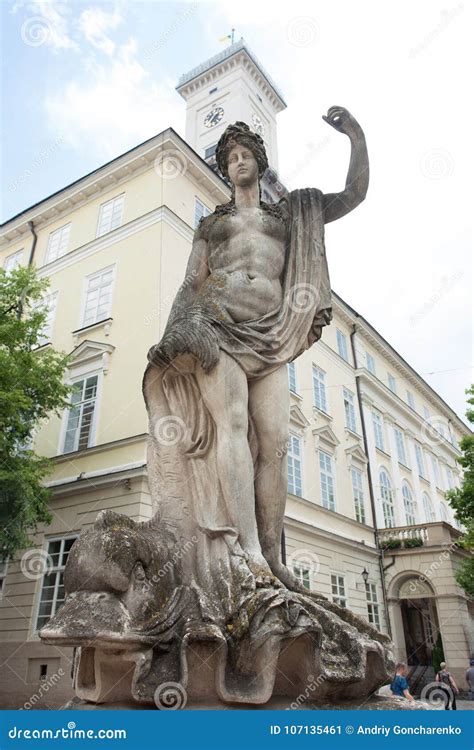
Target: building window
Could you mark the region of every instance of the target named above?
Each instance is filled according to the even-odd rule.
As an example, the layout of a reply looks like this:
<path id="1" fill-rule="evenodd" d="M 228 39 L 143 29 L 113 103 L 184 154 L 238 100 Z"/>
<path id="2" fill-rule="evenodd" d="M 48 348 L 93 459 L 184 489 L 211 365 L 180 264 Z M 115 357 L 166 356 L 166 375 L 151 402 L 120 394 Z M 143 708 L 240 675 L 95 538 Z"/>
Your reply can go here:
<path id="1" fill-rule="evenodd" d="M 297 394 L 297 379 L 296 366 L 295 362 L 290 362 L 287 364 L 288 378 L 288 382 L 290 391 Z"/>
<path id="2" fill-rule="evenodd" d="M 366 351 L 366 363 L 368 371 L 374 375 L 376 375 L 375 359 L 374 358 L 370 353 Z"/>
<path id="3" fill-rule="evenodd" d="M 22 249 L 10 255 L 5 259 L 4 266 L 4 270 L 6 274 L 10 274 L 13 271 L 19 266 L 20 266 L 22 261 L 23 255 L 23 249 Z"/>
<path id="4" fill-rule="evenodd" d="M 101 205 L 100 207 L 97 231 L 97 237 L 101 236 L 115 229 L 121 225 L 122 219 L 124 200 L 124 194 L 122 194 Z"/>
<path id="5" fill-rule="evenodd" d="M 388 373 L 388 386 L 392 392 L 396 394 L 396 380 L 394 376 L 390 373 Z"/>
<path id="6" fill-rule="evenodd" d="M 332 601 L 339 605 L 343 607 L 347 607 L 347 602 L 345 590 L 345 584 L 344 577 L 340 575 L 336 574 L 331 574 L 331 581 Z"/>
<path id="7" fill-rule="evenodd" d="M 364 502 L 363 479 L 362 472 L 352 467 L 351 472 L 353 495 L 356 520 L 361 523 L 365 523 L 365 506 Z"/>
<path id="8" fill-rule="evenodd" d="M 382 469 L 379 475 L 380 493 L 382 504 L 384 523 L 385 527 L 390 528 L 394 527 L 395 523 L 392 486 L 390 479 L 386 471 Z"/>
<path id="9" fill-rule="evenodd" d="M 330 510 L 335 510 L 335 499 L 334 482 L 332 466 L 332 457 L 324 451 L 319 451 L 320 474 L 321 492 L 322 506 Z"/>
<path id="10" fill-rule="evenodd" d="M 402 486 L 402 492 L 405 514 L 406 519 L 406 523 L 409 527 L 416 524 L 416 511 L 415 504 L 411 490 L 407 482 L 404 482 Z"/>
<path id="11" fill-rule="evenodd" d="M 378 412 L 372 411 L 372 419 L 374 434 L 375 444 L 378 449 L 384 451 L 383 427 L 381 415 Z"/>
<path id="12" fill-rule="evenodd" d="M 210 215 L 213 212 L 206 206 L 196 197 L 195 202 L 194 228 L 197 228 L 201 219 L 206 216 Z"/>
<path id="13" fill-rule="evenodd" d="M 1 599 L 4 591 L 7 572 L 7 567 L 8 561 L 3 561 L 5 562 L 0 562 L 0 599 Z"/>
<path id="14" fill-rule="evenodd" d="M 114 266 L 100 271 L 90 276 L 86 280 L 86 287 L 83 318 L 82 319 L 82 327 L 88 326 L 100 321 L 104 320 L 110 316 L 112 301 L 112 296 L 114 277 Z"/>
<path id="15" fill-rule="evenodd" d="M 347 428 L 353 432 L 357 432 L 356 416 L 354 404 L 354 394 L 350 391 L 344 387 L 343 391 L 343 395 L 345 416 L 345 423 Z"/>
<path id="16" fill-rule="evenodd" d="M 368 616 L 368 620 L 376 629 L 380 630 L 380 619 L 379 606 L 378 602 L 376 585 L 374 583 L 366 582 L 365 586 L 366 590 L 367 608 Z"/>
<path id="17" fill-rule="evenodd" d="M 211 158 L 215 154 L 217 146 L 217 144 L 215 144 L 205 149 L 204 158 L 206 159 Z"/>
<path id="18" fill-rule="evenodd" d="M 92 445 L 94 434 L 95 418 L 97 400 L 98 382 L 98 375 L 92 375 L 77 381 L 73 384 L 74 388 L 71 398 L 71 406 L 67 414 L 67 422 L 63 452 L 67 453 L 87 448 Z"/>
<path id="19" fill-rule="evenodd" d="M 295 435 L 290 434 L 289 439 L 289 445 L 287 457 L 288 463 L 288 492 L 295 495 L 302 497 L 302 472 L 301 449 L 301 439 Z"/>
<path id="20" fill-rule="evenodd" d="M 39 346 L 43 345 L 51 341 L 54 322 L 56 314 L 57 304 L 58 292 L 51 293 L 40 304 L 47 314 L 39 337 Z"/>
<path id="21" fill-rule="evenodd" d="M 440 488 L 440 472 L 438 460 L 434 455 L 431 455 L 431 460 L 433 472 L 434 477 L 436 486 Z"/>
<path id="22" fill-rule="evenodd" d="M 298 580 L 305 588 L 309 589 L 311 588 L 310 575 L 310 568 L 306 566 L 302 565 L 298 563 L 299 564 L 293 564 L 293 572 Z"/>
<path id="23" fill-rule="evenodd" d="M 453 473 L 451 469 L 447 466 L 446 467 L 447 488 L 449 490 L 454 489 L 454 484 Z"/>
<path id="24" fill-rule="evenodd" d="M 50 234 L 49 237 L 45 263 L 49 263 L 64 255 L 68 250 L 71 225 L 70 223 L 59 228 Z"/>
<path id="25" fill-rule="evenodd" d="M 328 409 L 326 391 L 326 373 L 319 368 L 313 365 L 312 370 L 313 395 L 314 401 L 314 405 L 320 410 L 328 414 Z"/>
<path id="26" fill-rule="evenodd" d="M 429 409 L 425 406 L 423 406 L 423 414 L 425 419 L 430 419 L 430 413 Z"/>
<path id="27" fill-rule="evenodd" d="M 71 536 L 58 539 L 54 539 L 49 541 L 47 550 L 49 566 L 43 577 L 39 608 L 36 625 L 36 629 L 39 630 L 46 625 L 50 618 L 57 612 L 64 601 L 65 597 L 63 578 L 65 567 L 70 550 L 77 536 Z"/>
<path id="28" fill-rule="evenodd" d="M 436 521 L 436 515 L 435 515 L 431 501 L 427 493 L 423 493 L 422 497 L 423 503 L 423 507 L 426 520 L 429 523 Z"/>
<path id="29" fill-rule="evenodd" d="M 449 523 L 449 518 L 446 506 L 441 500 L 440 505 L 440 510 L 441 520 L 445 522 Z"/>
<path id="30" fill-rule="evenodd" d="M 347 337 L 338 329 L 336 329 L 337 345 L 339 354 L 345 361 L 349 362 L 348 354 L 347 341 Z"/>
<path id="31" fill-rule="evenodd" d="M 420 477 L 425 478 L 425 469 L 424 465 L 423 452 L 420 444 L 415 442 L 415 451 L 418 470 Z"/>
<path id="32" fill-rule="evenodd" d="M 410 407 L 414 410 L 415 410 L 415 402 L 413 393 L 407 390 L 406 394 L 407 398 L 407 402 Z"/>
<path id="33" fill-rule="evenodd" d="M 408 466 L 406 455 L 404 439 L 403 432 L 396 428 L 394 430 L 395 435 L 395 439 L 397 451 L 398 461 L 404 465 L 404 466 Z"/>

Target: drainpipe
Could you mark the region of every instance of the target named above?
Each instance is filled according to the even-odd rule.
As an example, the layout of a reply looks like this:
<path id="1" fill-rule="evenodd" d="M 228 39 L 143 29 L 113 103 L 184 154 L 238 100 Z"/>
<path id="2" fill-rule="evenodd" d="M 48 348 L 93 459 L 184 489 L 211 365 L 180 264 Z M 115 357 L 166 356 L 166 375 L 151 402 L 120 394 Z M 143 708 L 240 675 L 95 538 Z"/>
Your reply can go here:
<path id="1" fill-rule="evenodd" d="M 379 535 L 376 518 L 375 497 L 370 467 L 367 463 L 367 474 L 369 490 L 369 494 L 373 520 L 374 536 L 375 543 L 378 553 L 379 568 L 387 626 L 389 637 L 392 638 L 392 630 L 389 613 L 383 561 L 383 551 L 380 546 Z M 355 374 L 357 396 L 359 409 L 365 454 L 369 460 L 369 453 L 366 427 L 362 403 L 360 381 L 360 376 Z M 355 343 L 355 335 L 358 328 L 354 322 L 350 338 L 355 371 L 358 369 L 357 357 Z"/>
<path id="2" fill-rule="evenodd" d="M 29 221 L 28 226 L 30 230 L 33 237 L 28 264 L 28 267 L 32 266 L 35 250 L 37 242 L 37 235 L 35 230 L 33 221 Z"/>

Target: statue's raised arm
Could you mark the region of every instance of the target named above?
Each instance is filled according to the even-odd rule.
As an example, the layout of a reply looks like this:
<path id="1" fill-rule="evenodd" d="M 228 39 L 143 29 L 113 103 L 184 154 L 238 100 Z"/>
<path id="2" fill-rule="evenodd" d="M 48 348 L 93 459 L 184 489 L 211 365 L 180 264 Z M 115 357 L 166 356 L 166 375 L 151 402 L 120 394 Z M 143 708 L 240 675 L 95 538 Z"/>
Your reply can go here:
<path id="1" fill-rule="evenodd" d="M 331 222 L 344 216 L 360 204 L 366 197 L 369 181 L 369 165 L 367 148 L 364 134 L 360 125 L 347 109 L 334 105 L 323 118 L 326 122 L 338 131 L 347 135 L 351 142 L 351 157 L 344 190 L 338 193 L 329 193 L 324 195 L 324 205 L 325 223 Z"/>

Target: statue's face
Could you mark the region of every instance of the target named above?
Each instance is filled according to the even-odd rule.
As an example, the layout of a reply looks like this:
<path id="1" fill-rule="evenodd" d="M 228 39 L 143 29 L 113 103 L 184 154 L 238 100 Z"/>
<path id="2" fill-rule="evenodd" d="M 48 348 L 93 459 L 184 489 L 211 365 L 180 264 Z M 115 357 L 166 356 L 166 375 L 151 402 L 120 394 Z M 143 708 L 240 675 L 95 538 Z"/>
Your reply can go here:
<path id="1" fill-rule="evenodd" d="M 229 152 L 227 169 L 229 177 L 234 186 L 239 186 L 246 187 L 258 181 L 258 164 L 251 150 L 244 146 L 236 143 Z"/>

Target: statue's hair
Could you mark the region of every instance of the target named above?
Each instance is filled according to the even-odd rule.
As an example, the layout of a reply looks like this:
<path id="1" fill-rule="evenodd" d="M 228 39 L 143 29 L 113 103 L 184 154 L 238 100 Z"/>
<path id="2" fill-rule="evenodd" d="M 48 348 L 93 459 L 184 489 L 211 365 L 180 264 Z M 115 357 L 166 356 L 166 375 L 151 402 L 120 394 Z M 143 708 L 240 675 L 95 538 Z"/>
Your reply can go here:
<path id="1" fill-rule="evenodd" d="M 216 159 L 219 169 L 224 177 L 228 178 L 228 157 L 231 149 L 237 144 L 247 147 L 253 154 L 257 162 L 259 179 L 261 178 L 268 167 L 268 162 L 264 142 L 260 135 L 251 131 L 248 125 L 242 121 L 238 121 L 234 124 L 228 126 L 220 138 L 217 145 L 216 152 Z"/>

